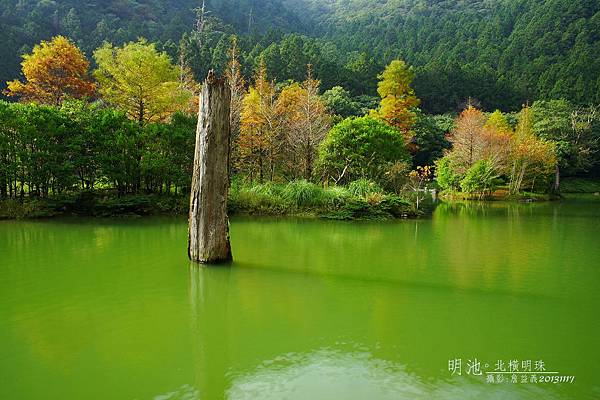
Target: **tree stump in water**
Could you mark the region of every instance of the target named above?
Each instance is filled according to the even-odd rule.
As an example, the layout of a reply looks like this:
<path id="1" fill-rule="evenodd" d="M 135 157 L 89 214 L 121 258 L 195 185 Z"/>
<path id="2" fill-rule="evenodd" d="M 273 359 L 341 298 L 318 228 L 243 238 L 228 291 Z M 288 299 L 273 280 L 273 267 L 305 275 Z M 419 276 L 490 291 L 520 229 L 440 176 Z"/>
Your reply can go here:
<path id="1" fill-rule="evenodd" d="M 202 87 L 197 128 L 192 182 L 190 198 L 188 248 L 189 258 L 193 261 L 204 263 L 216 263 L 232 261 L 232 257 L 229 238 L 229 222 L 227 214 L 227 204 L 229 184 L 230 126 L 230 89 L 226 81 L 215 76 L 214 72 L 210 71 L 207 78 Z"/>

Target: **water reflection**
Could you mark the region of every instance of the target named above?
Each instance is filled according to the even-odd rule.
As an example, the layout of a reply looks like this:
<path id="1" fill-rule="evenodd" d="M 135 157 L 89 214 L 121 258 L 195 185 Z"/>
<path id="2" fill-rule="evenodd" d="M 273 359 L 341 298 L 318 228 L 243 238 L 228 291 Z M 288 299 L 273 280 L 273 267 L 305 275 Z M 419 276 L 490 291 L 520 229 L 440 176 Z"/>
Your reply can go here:
<path id="1" fill-rule="evenodd" d="M 89 220 L 0 223 L 0 398 L 155 399 L 236 399 L 264 390 L 258 398 L 298 398 L 305 389 L 318 398 L 336 390 L 337 398 L 353 397 L 343 389 L 358 383 L 374 390 L 369 399 L 388 396 L 385 388 L 412 398 L 528 398 L 537 389 L 541 398 L 599 399 L 598 385 L 600 320 L 596 317 L 600 302 L 600 249 L 598 245 L 600 206 L 573 204 L 493 205 L 440 206 L 431 219 L 382 223 L 351 223 L 309 220 L 233 219 L 232 240 L 237 261 L 232 268 L 187 268 L 185 220 L 144 220 L 128 221 Z M 448 358 L 473 356 L 491 361 L 503 358 L 542 359 L 563 373 L 576 376 L 575 384 L 511 389 L 458 380 L 446 380 Z"/>
<path id="2" fill-rule="evenodd" d="M 535 385 L 499 385 L 487 384 L 481 379 L 463 377 L 450 380 L 425 380 L 415 374 L 410 372 L 401 364 L 375 358 L 368 352 L 345 353 L 329 349 L 324 349 L 305 354 L 284 354 L 272 360 L 265 361 L 251 373 L 237 377 L 225 397 L 230 400 L 260 399 L 264 400 L 277 399 L 301 400 L 308 399 L 316 400 L 341 399 L 351 400 L 374 399 L 388 400 L 413 399 L 507 399 L 559 399 L 564 398 L 546 389 Z"/>
<path id="3" fill-rule="evenodd" d="M 162 394 L 153 397 L 153 400 L 198 400 L 201 398 L 198 390 L 190 384 L 185 384 L 180 387 L 172 391 Z"/>
<path id="4" fill-rule="evenodd" d="M 438 293 L 434 290 L 410 290 L 380 282 L 354 282 L 343 279 L 264 270 L 243 264 L 232 267 L 205 268 L 194 266 L 190 269 L 190 297 L 195 376 L 194 386 L 200 399 L 226 399 L 233 400 L 256 399 L 470 399 L 493 398 L 530 399 L 562 399 L 561 391 L 553 387 L 530 385 L 487 385 L 483 379 L 449 379 L 445 367 L 450 354 L 476 354 L 486 357 L 507 356 L 497 352 L 502 349 L 517 357 L 530 351 L 537 352 L 535 343 L 520 343 L 517 336 L 511 338 L 511 312 L 491 314 L 488 319 L 473 319 L 473 315 L 485 316 L 485 306 L 514 308 L 503 297 L 477 305 L 485 296 L 470 299 L 458 294 Z M 523 329 L 530 332 L 537 322 L 521 320 Z M 527 314 L 534 305 L 519 303 L 517 307 Z"/>

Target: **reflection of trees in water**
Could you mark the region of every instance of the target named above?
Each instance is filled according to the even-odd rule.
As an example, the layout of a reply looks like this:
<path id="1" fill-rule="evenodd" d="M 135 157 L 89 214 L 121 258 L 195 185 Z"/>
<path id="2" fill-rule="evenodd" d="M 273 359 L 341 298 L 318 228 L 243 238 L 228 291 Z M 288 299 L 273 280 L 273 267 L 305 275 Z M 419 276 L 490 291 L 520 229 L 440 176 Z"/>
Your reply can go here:
<path id="1" fill-rule="evenodd" d="M 318 221 L 245 221 L 232 224 L 237 260 L 231 268 L 204 268 L 194 266 L 190 272 L 190 297 L 195 377 L 193 384 L 202 398 L 219 399 L 270 398 L 320 398 L 351 398 L 335 382 L 357 383 L 368 388 L 385 379 L 390 393 L 414 390 L 416 394 L 409 398 L 534 398 L 552 398 L 552 388 L 496 388 L 466 381 L 443 381 L 439 370 L 441 355 L 430 347 L 459 326 L 461 334 L 444 343 L 441 351 L 484 353 L 491 343 L 508 343 L 515 356 L 537 352 L 557 343 L 562 336 L 557 334 L 539 342 L 510 339 L 511 327 L 518 325 L 529 339 L 533 332 L 547 331 L 553 323 L 551 319 L 528 318 L 536 314 L 541 301 L 562 313 L 564 306 L 561 297 L 569 293 L 558 289 L 560 276 L 565 287 L 565 275 L 553 273 L 539 275 L 540 271 L 556 267 L 537 261 L 552 255 L 560 237 L 551 228 L 557 225 L 552 216 L 530 219 L 524 211 L 511 218 L 509 211 L 491 209 L 487 218 L 471 217 L 448 218 L 380 224 L 325 223 Z M 565 326 L 581 325 L 580 316 L 574 314 L 562 319 Z M 374 395 L 357 398 L 387 398 L 373 390 Z M 364 246 L 360 239 L 363 232 L 367 237 Z"/>
<path id="2" fill-rule="evenodd" d="M 458 216 L 463 217 L 517 217 L 522 214 L 531 215 L 536 209 L 543 208 L 548 208 L 548 203 L 529 203 L 490 201 L 491 202 L 477 201 L 452 201 L 450 202 L 443 202 L 438 205 L 435 212 L 435 218 L 438 219 L 448 217 L 454 217 Z"/>
<path id="3" fill-rule="evenodd" d="M 484 290 L 498 290 L 558 297 L 568 297 L 585 292 L 580 284 L 589 285 L 576 275 L 578 259 L 571 256 L 575 254 L 590 254 L 590 241 L 572 240 L 582 236 L 582 232 L 588 232 L 591 226 L 576 205 L 559 202 L 528 203 L 504 202 L 481 202 L 465 201 L 444 203 L 439 206 L 432 220 L 435 236 L 439 238 L 439 251 L 443 254 L 448 271 L 452 273 L 452 281 L 463 287 L 474 287 Z"/>

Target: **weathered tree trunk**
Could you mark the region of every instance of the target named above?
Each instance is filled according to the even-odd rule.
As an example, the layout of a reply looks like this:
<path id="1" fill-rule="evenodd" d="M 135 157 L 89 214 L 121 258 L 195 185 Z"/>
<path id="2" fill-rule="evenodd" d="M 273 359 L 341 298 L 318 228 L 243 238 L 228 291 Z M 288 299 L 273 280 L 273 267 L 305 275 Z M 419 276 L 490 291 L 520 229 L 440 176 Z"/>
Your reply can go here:
<path id="1" fill-rule="evenodd" d="M 555 177 L 553 187 L 553 192 L 555 193 L 559 193 L 560 189 L 560 170 L 558 164 L 555 169 Z"/>
<path id="2" fill-rule="evenodd" d="M 204 263 L 215 263 L 232 261 L 232 257 L 229 239 L 229 223 L 227 213 L 227 203 L 229 184 L 230 126 L 230 89 L 225 80 L 217 78 L 211 70 L 202 88 L 196 138 L 195 153 L 190 201 L 188 256 L 193 261 Z"/>

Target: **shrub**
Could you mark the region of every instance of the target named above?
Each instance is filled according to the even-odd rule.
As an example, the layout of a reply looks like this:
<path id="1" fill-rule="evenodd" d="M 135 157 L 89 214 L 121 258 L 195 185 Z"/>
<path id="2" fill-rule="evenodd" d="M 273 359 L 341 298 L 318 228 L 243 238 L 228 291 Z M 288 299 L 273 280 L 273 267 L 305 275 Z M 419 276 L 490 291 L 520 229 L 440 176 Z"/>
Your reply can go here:
<path id="1" fill-rule="evenodd" d="M 461 176 L 455 172 L 455 169 L 451 161 L 448 157 L 444 157 L 436 161 L 436 179 L 437 183 L 442 190 L 456 190 L 460 188 Z"/>
<path id="2" fill-rule="evenodd" d="M 280 215 L 285 213 L 289 208 L 290 204 L 283 197 L 282 192 L 283 190 L 281 186 L 271 182 L 251 186 L 239 180 L 233 180 L 229 193 L 228 210 L 232 213 L 243 213 L 273 215 Z"/>
<path id="3" fill-rule="evenodd" d="M 395 195 L 384 195 L 380 193 L 372 193 L 367 199 L 357 198 L 351 198 L 331 212 L 322 216 L 329 219 L 350 220 L 387 220 L 395 218 L 403 218 L 411 215 L 415 215 L 410 203 Z"/>
<path id="4" fill-rule="evenodd" d="M 400 193 L 408 182 L 409 176 L 410 167 L 409 163 L 403 161 L 399 161 L 394 163 L 386 173 L 385 178 L 385 188 L 391 192 Z"/>
<path id="5" fill-rule="evenodd" d="M 483 193 L 494 190 L 497 183 L 498 175 L 491 161 L 486 159 L 483 159 L 474 164 L 467 172 L 460 184 L 462 191 L 469 193 Z"/>
<path id="6" fill-rule="evenodd" d="M 247 190 L 258 195 L 269 196 L 282 197 L 283 190 L 282 186 L 272 182 L 267 182 L 262 184 L 257 184 L 253 186 L 250 186 Z"/>

